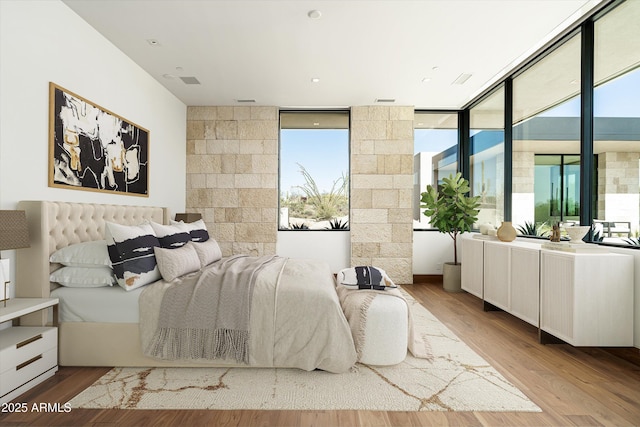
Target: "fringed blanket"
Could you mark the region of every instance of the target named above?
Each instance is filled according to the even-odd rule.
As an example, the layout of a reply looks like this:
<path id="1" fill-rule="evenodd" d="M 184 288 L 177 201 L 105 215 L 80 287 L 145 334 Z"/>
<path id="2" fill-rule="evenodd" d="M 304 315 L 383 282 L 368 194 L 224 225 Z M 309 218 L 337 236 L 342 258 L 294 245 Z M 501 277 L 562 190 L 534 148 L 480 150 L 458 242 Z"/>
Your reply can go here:
<path id="1" fill-rule="evenodd" d="M 277 257 L 265 264 L 252 276 L 255 281 L 251 298 L 243 306 L 250 311 L 247 346 L 249 366 L 295 368 L 309 370 L 320 369 L 331 372 L 346 372 L 356 363 L 356 353 L 350 329 L 339 302 L 331 269 L 326 262 L 306 259 L 292 259 Z M 174 322 L 160 316 L 165 293 L 185 285 L 194 289 L 200 278 L 209 268 L 217 268 L 214 263 L 200 272 L 181 277 L 171 282 L 159 281 L 148 286 L 140 296 L 140 333 L 143 352 L 149 356 L 148 349 L 156 346 L 160 348 L 168 347 L 157 340 L 157 330 Z M 214 310 L 233 311 L 232 307 L 238 307 L 238 303 L 229 301 L 231 295 L 223 296 L 225 302 L 207 304 L 198 297 L 194 297 L 198 314 L 186 306 L 194 298 L 190 295 L 180 304 L 198 329 L 202 325 L 200 315 L 212 319 Z M 230 359 L 205 359 L 204 355 L 218 350 L 199 349 L 187 344 L 194 352 L 178 360 L 177 364 L 188 363 L 205 364 L 209 366 L 248 366 L 242 362 L 235 362 L 235 355 Z M 224 329 L 245 330 L 244 321 L 231 324 L 226 323 Z M 241 354 L 244 361 L 247 357 L 244 351 L 238 353 L 234 347 L 232 354 Z M 167 359 L 161 355 L 154 358 Z M 205 286 L 204 277 L 200 285 Z M 213 336 L 212 343 L 217 339 Z"/>
<path id="2" fill-rule="evenodd" d="M 257 276 L 266 265 L 274 261 L 277 256 L 253 257 L 238 255 L 220 261 L 205 269 L 196 280 L 186 280 L 178 286 L 173 286 L 167 289 L 162 300 L 158 326 L 148 351 L 149 355 L 169 360 L 184 359 L 232 359 L 240 363 L 249 364 L 249 329 L 252 298 Z"/>

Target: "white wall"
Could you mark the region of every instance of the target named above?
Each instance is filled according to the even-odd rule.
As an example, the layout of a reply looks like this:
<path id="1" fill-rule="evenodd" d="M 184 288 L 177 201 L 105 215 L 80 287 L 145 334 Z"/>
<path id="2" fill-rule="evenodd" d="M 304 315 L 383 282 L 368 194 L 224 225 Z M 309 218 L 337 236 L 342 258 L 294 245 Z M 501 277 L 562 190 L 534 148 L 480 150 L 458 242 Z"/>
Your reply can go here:
<path id="1" fill-rule="evenodd" d="M 166 206 L 173 212 L 183 212 L 185 205 L 186 156 L 186 106 L 60 1 L 0 0 L 0 209 L 14 209 L 19 200 L 57 200 L 77 202 Z M 149 198 L 54 188 L 48 188 L 49 100 L 49 82 L 53 82 L 149 130 Z M 2 257 L 13 258 L 13 251 L 2 251 Z"/>
<path id="2" fill-rule="evenodd" d="M 413 252 L 413 275 L 431 275 L 442 274 L 442 264 L 446 262 L 454 262 L 453 241 L 449 234 L 440 233 L 436 231 L 414 231 Z M 458 241 L 458 263 L 462 260 L 461 255 L 460 244 Z"/>
<path id="3" fill-rule="evenodd" d="M 346 231 L 279 231 L 277 236 L 276 253 L 282 257 L 320 259 L 328 262 L 333 273 L 338 273 L 341 269 L 350 267 L 351 252 L 350 251 L 350 232 Z"/>

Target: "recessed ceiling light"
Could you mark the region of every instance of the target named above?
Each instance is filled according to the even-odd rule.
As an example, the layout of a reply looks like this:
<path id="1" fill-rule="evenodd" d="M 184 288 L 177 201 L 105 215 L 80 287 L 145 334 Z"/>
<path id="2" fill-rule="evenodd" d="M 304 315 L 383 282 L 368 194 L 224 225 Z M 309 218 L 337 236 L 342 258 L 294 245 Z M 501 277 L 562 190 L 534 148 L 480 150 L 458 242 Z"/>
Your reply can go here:
<path id="1" fill-rule="evenodd" d="M 580 81 L 576 79 L 575 79 L 571 81 L 570 84 L 575 85 L 579 84 Z"/>
<path id="2" fill-rule="evenodd" d="M 317 83 L 321 80 L 319 78 L 315 77 L 311 79 L 311 82 L 316 83 Z"/>
<path id="3" fill-rule="evenodd" d="M 147 39 L 146 41 L 152 46 L 156 47 L 161 46 L 158 40 L 154 39 Z"/>
<path id="4" fill-rule="evenodd" d="M 315 122 L 314 121 L 313 126 L 320 126 L 320 123 L 319 122 Z"/>
<path id="5" fill-rule="evenodd" d="M 237 99 L 236 102 L 239 103 L 254 103 L 257 101 L 254 99 Z"/>
<path id="6" fill-rule="evenodd" d="M 322 14 L 319 10 L 310 10 L 307 15 L 311 19 L 317 19 L 321 18 Z"/>
<path id="7" fill-rule="evenodd" d="M 171 74 L 163 74 L 163 77 L 166 79 L 174 79 L 178 76 Z"/>
<path id="8" fill-rule="evenodd" d="M 422 83 L 426 83 L 431 81 L 431 78 L 427 77 L 425 77 L 421 79 Z"/>
<path id="9" fill-rule="evenodd" d="M 379 103 L 391 103 L 395 102 L 395 99 L 391 98 L 378 98 L 374 100 L 376 101 L 374 102 Z"/>

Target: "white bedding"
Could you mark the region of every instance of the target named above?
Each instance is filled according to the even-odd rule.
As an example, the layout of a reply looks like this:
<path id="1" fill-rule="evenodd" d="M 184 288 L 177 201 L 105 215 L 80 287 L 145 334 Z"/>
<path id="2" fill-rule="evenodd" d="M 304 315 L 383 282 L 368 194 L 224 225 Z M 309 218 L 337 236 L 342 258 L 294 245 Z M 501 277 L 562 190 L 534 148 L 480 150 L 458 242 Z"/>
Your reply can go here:
<path id="1" fill-rule="evenodd" d="M 111 323 L 139 323 L 139 312 L 138 299 L 144 288 L 126 291 L 118 285 L 109 287 L 89 288 L 80 288 L 60 287 L 51 292 L 51 298 L 59 298 L 59 322 L 88 322 Z"/>

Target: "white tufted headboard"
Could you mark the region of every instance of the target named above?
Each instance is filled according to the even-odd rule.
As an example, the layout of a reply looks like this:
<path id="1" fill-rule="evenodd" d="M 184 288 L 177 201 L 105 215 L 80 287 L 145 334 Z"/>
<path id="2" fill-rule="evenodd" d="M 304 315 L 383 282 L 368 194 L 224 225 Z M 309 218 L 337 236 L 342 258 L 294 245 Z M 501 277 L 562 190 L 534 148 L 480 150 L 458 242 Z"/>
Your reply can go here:
<path id="1" fill-rule="evenodd" d="M 104 239 L 105 221 L 129 225 L 139 224 L 146 219 L 165 224 L 169 222 L 169 213 L 167 208 L 142 206 L 109 205 L 46 201 L 20 201 L 17 209 L 25 210 L 29 229 L 30 247 L 18 250 L 16 257 L 16 297 L 49 297 L 52 285 L 49 281 L 49 274 L 60 266 L 49 262 L 49 257 L 57 249 L 76 243 Z"/>

